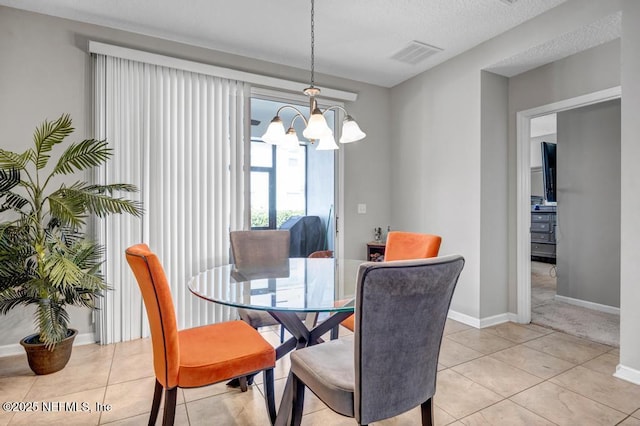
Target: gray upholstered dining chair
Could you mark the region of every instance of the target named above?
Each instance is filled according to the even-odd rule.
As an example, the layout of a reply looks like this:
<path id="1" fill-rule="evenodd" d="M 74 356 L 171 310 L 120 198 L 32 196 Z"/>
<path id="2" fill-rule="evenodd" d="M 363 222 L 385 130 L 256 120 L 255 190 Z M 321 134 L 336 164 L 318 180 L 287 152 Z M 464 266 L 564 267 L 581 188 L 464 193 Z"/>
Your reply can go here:
<path id="1" fill-rule="evenodd" d="M 422 425 L 433 425 L 432 399 L 435 392 L 438 357 L 448 310 L 457 281 L 464 265 L 464 259 L 456 254 L 437 258 L 379 263 L 366 263 L 360 266 L 357 283 L 355 309 L 355 329 L 353 342 L 340 339 L 293 351 L 290 357 L 293 386 L 292 424 L 299 425 L 302 417 L 305 385 L 336 413 L 355 418 L 359 424 L 366 424 L 395 416 L 421 405 Z"/>
<path id="2" fill-rule="evenodd" d="M 230 238 L 232 253 L 235 267 L 239 274 L 244 273 L 248 275 L 261 270 L 270 270 L 287 269 L 290 249 L 290 234 L 288 230 L 256 230 L 254 231 L 230 231 Z M 237 310 L 241 319 L 256 329 L 260 327 L 278 325 L 280 324 L 268 312 L 238 308 Z M 281 343 L 284 335 L 283 329 L 281 329 Z"/>

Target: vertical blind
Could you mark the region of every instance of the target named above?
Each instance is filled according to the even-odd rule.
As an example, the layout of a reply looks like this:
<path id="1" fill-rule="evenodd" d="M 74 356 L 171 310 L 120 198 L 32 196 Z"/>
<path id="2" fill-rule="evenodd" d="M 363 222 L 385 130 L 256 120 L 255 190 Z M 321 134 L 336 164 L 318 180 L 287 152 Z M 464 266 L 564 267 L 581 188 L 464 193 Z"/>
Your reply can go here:
<path id="1" fill-rule="evenodd" d="M 245 229 L 245 141 L 248 136 L 250 87 L 247 83 L 99 54 L 94 56 L 95 82 L 95 126 L 97 139 L 106 139 L 113 152 L 112 160 L 97 172 L 97 180 L 102 183 L 129 183 L 137 185 L 141 192 L 133 195 L 143 203 L 144 213 L 142 218 L 116 214 L 97 222 L 99 240 L 106 247 L 103 273 L 111 288 L 99 302 L 97 335 L 101 343 L 106 344 L 148 336 L 148 329 L 145 313 L 137 283 L 126 262 L 124 251 L 128 246 L 143 242 L 156 252 L 164 266 L 171 287 L 179 329 L 235 318 L 235 311 L 200 300 L 192 295 L 187 288 L 188 279 L 201 270 L 229 262 L 229 229 Z"/>

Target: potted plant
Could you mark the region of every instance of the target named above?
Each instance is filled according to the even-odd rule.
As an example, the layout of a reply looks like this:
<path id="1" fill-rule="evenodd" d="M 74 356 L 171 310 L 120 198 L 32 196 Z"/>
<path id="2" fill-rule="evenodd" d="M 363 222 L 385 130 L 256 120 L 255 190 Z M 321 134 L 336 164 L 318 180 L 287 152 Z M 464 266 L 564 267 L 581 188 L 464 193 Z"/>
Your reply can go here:
<path id="1" fill-rule="evenodd" d="M 22 153 L 17 153 L 0 149 L 0 262 L 0 312 L 4 314 L 20 305 L 34 305 L 37 333 L 22 340 L 29 359 L 29 364 L 36 374 L 47 374 L 64 368 L 70 356 L 72 343 L 77 331 L 69 328 L 69 317 L 65 306 L 95 307 L 95 301 L 107 288 L 100 271 L 103 248 L 85 236 L 86 221 L 92 214 L 100 217 L 115 213 L 125 213 L 141 216 L 140 203 L 115 196 L 116 193 L 137 191 L 134 185 L 116 184 L 101 185 L 78 181 L 70 185 L 63 183 L 53 184 L 62 175 L 71 175 L 103 164 L 113 155 L 105 141 L 90 139 L 69 145 L 59 156 L 53 165 L 52 152 L 74 130 L 69 115 L 64 114 L 54 122 L 46 121 L 34 132 L 34 146 Z"/>

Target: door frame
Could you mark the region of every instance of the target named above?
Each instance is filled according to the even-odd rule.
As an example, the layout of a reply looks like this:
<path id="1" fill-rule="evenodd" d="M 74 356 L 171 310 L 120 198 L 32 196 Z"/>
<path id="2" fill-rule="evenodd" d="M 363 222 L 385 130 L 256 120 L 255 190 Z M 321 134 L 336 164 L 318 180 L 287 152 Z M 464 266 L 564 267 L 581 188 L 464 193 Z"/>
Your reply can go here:
<path id="1" fill-rule="evenodd" d="M 517 322 L 522 323 L 529 323 L 531 319 L 531 242 L 530 238 L 531 210 L 530 144 L 530 120 L 536 117 L 621 98 L 621 85 L 611 88 L 516 112 L 517 197 L 517 209 L 516 253 L 517 305 Z"/>

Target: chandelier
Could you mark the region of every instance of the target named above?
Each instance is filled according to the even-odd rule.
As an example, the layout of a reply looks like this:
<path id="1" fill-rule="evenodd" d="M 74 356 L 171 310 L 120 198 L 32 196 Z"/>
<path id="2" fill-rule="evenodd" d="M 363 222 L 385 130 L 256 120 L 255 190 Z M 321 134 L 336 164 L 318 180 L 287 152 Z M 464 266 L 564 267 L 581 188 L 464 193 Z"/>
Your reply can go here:
<path id="1" fill-rule="evenodd" d="M 333 133 L 324 116 L 329 110 L 340 110 L 345 114 L 340 139 L 340 143 L 354 142 L 363 139 L 366 135 L 360 128 L 356 122 L 342 106 L 337 105 L 328 107 L 323 111 L 317 105 L 316 97 L 320 94 L 320 89 L 314 86 L 314 69 L 315 61 L 314 50 L 315 46 L 314 39 L 314 0 L 311 0 L 311 71 L 310 86 L 304 89 L 303 93 L 309 97 L 309 110 L 311 114 L 308 119 L 296 106 L 284 105 L 277 110 L 276 115 L 271 121 L 262 139 L 266 143 L 292 148 L 297 148 L 300 142 L 293 126 L 296 120 L 300 118 L 306 126 L 303 132 L 303 136 L 313 142 L 319 140 L 316 150 L 333 150 L 338 149 Z M 287 131 L 279 114 L 286 109 L 291 109 L 295 112 Z"/>

